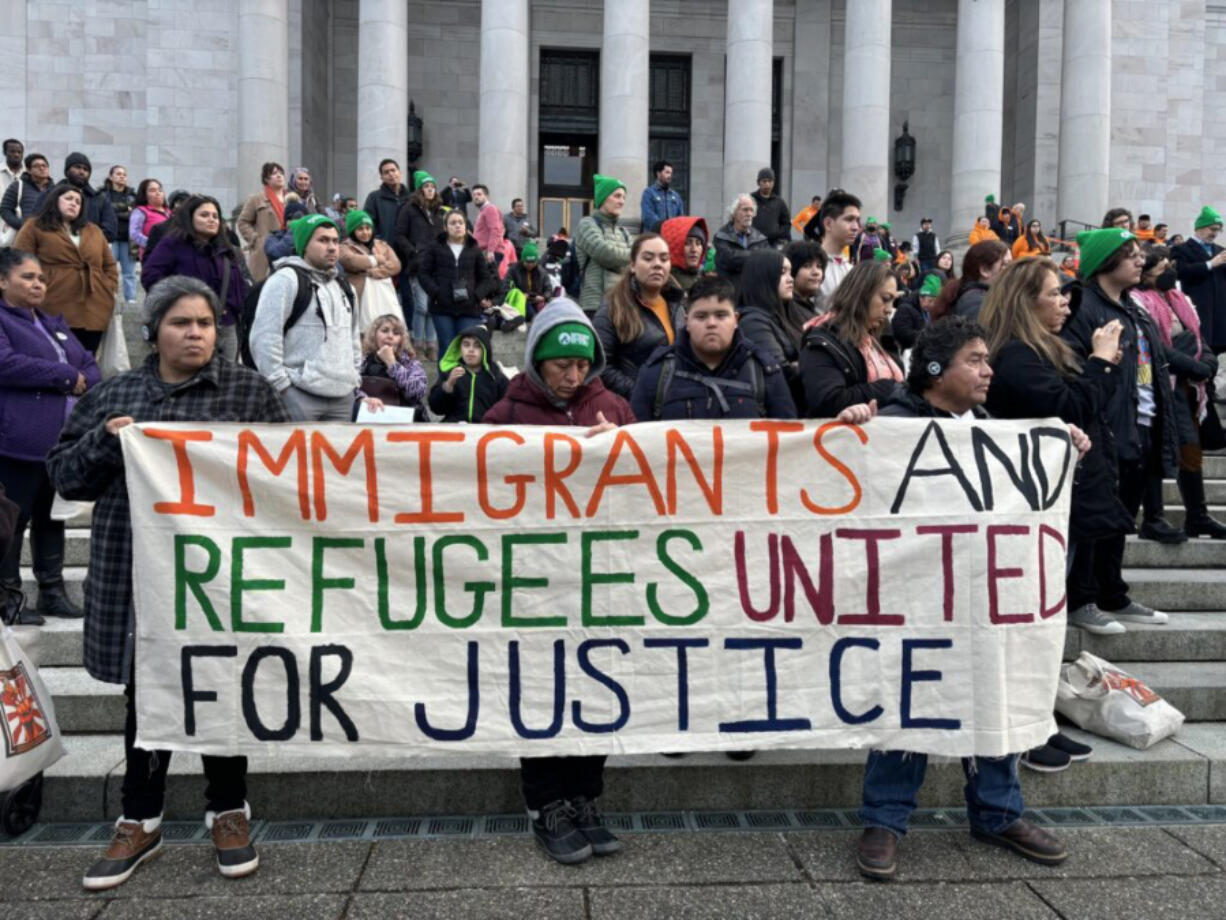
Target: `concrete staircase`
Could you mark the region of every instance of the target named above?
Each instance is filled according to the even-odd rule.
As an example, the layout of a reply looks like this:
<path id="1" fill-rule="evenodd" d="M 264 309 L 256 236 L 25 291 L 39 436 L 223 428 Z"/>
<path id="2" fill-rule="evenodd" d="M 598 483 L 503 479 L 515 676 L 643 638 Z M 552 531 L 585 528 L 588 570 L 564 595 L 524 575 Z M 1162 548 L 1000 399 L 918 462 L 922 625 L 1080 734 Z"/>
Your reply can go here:
<path id="1" fill-rule="evenodd" d="M 1094 758 L 1053 776 L 1023 772 L 1027 803 L 1034 806 L 1226 804 L 1226 541 L 1195 540 L 1172 548 L 1129 538 L 1124 572 L 1137 599 L 1172 613 L 1165 627 L 1132 627 L 1121 637 L 1096 637 L 1071 628 L 1066 639 L 1065 659 L 1089 649 L 1143 679 L 1185 713 L 1188 721 L 1178 736 L 1143 752 L 1093 737 Z M 365 754 L 344 759 L 267 755 L 250 758 L 250 799 L 261 818 L 283 819 L 432 814 L 494 814 L 520 811 L 518 776 L 513 758 L 444 756 L 379 758 Z M 606 809 L 619 811 L 809 808 L 855 808 L 859 802 L 864 752 L 762 752 L 746 763 L 735 763 L 720 755 L 612 757 L 607 776 Z M 20 640 L 38 661 L 54 702 L 69 754 L 48 772 L 43 821 L 98 821 L 118 816 L 123 773 L 123 688 L 94 681 L 83 669 L 81 623 L 51 619 L 45 627 L 19 627 Z M 169 776 L 167 817 L 194 818 L 202 811 L 203 777 L 198 756 L 176 754 Z M 935 760 L 920 802 L 923 807 L 961 807 L 962 775 L 956 761 Z M 70 593 L 79 603 L 88 557 L 88 518 L 69 522 L 66 575 Z M 1226 456 L 1207 457 L 1207 488 L 1220 516 L 1226 520 Z M 498 335 L 494 351 L 508 364 L 520 363 L 523 334 Z M 1182 510 L 1171 482 L 1169 517 L 1179 521 Z M 29 568 L 22 571 L 30 603 L 36 598 Z M 132 341 L 133 365 L 143 355 Z"/>

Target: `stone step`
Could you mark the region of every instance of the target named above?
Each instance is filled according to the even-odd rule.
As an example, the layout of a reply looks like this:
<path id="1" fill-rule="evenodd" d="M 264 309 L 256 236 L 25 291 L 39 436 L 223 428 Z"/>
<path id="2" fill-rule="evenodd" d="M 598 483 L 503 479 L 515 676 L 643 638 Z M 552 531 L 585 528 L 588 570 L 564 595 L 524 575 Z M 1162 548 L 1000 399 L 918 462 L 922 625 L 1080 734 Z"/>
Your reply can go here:
<path id="1" fill-rule="evenodd" d="M 1203 458 L 1203 474 L 1206 480 L 1221 479 L 1226 478 L 1226 454 L 1205 454 Z"/>
<path id="2" fill-rule="evenodd" d="M 1188 721 L 1226 721 L 1226 661 L 1159 662 L 1112 660 L 1116 665 L 1148 685 L 1183 712 Z M 122 732 L 124 723 L 125 703 L 121 685 L 98 682 L 81 667 L 42 667 L 40 672 L 54 701 L 61 731 L 66 734 Z"/>
<path id="3" fill-rule="evenodd" d="M 279 820 L 435 815 L 522 814 L 515 758 L 487 756 L 362 757 L 280 756 L 274 752 L 249 757 L 248 796 L 256 819 Z M 737 764 L 718 754 L 694 754 L 674 759 L 657 755 L 611 756 L 606 770 L 606 791 L 601 802 L 606 812 L 700 810 L 855 808 L 860 805 L 864 751 L 771 751 Z M 1226 722 L 1186 724 L 1177 736 L 1140 751 L 1069 728 L 1061 730 L 1094 746 L 1094 757 L 1057 774 L 1038 774 L 1022 769 L 1022 786 L 1028 807 L 1226 804 Z M 48 770 L 41 821 L 111 821 L 121 813 L 120 790 L 123 772 L 123 743 L 119 735 L 74 735 L 65 738 L 68 755 Z M 204 780 L 198 755 L 175 754 L 169 769 L 165 817 L 175 821 L 201 818 Z M 964 809 L 962 770 L 955 760 L 933 757 L 919 798 L 919 807 Z"/>
<path id="4" fill-rule="evenodd" d="M 1226 481 L 1220 479 L 1212 480 L 1206 479 L 1205 485 L 1206 499 L 1210 505 L 1219 504 L 1226 504 Z M 1183 500 L 1175 480 L 1165 480 L 1163 486 L 1163 499 L 1168 508 L 1183 507 Z"/>
<path id="5" fill-rule="evenodd" d="M 1175 527 L 1182 527 L 1186 516 L 1185 510 L 1179 501 L 1165 505 L 1165 519 Z M 1209 504 L 1207 510 L 1211 517 L 1226 523 L 1226 505 L 1218 504 Z"/>
<path id="6" fill-rule="evenodd" d="M 1135 599 L 1152 607 L 1166 611 L 1174 610 L 1197 611 L 1226 610 L 1226 572 L 1214 569 L 1170 569 L 1150 567 L 1124 568 L 1123 576 L 1130 586 L 1130 595 Z"/>
<path id="7" fill-rule="evenodd" d="M 1125 634 L 1114 636 L 1097 636 L 1072 627 L 1067 632 L 1063 659 L 1070 662 L 1084 649 L 1108 660 L 1167 662 L 1184 661 L 1226 661 L 1226 612 L 1176 612 L 1170 614 L 1170 622 L 1163 626 L 1129 626 Z M 48 618 L 44 626 L 20 626 L 15 628 L 19 643 L 37 664 L 48 668 L 79 667 L 83 659 L 82 621 Z"/>

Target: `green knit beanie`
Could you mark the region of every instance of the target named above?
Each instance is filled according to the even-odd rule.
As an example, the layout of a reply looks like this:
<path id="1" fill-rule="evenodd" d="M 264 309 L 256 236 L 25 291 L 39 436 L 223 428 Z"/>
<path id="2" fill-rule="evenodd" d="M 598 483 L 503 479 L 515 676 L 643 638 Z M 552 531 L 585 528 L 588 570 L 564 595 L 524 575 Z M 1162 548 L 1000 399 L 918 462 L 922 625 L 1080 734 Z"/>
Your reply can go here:
<path id="1" fill-rule="evenodd" d="M 891 262 L 893 258 L 889 251 L 881 248 L 875 248 L 873 252 L 873 260 L 877 262 Z"/>
<path id="2" fill-rule="evenodd" d="M 537 261 L 539 258 L 539 249 L 538 245 L 535 241 L 529 240 L 523 244 L 521 256 L 521 261 Z"/>
<path id="3" fill-rule="evenodd" d="M 873 216 L 868 216 L 864 222 L 864 227 L 870 226 L 874 226 L 878 224 L 877 218 Z"/>
<path id="4" fill-rule="evenodd" d="M 984 200 L 985 204 L 995 204 L 996 200 L 994 194 L 990 194 L 986 196 Z"/>
<path id="5" fill-rule="evenodd" d="M 347 212 L 345 222 L 345 231 L 347 236 L 352 236 L 355 230 L 362 225 L 370 225 L 373 229 L 373 222 L 369 214 L 365 210 L 359 209 L 354 209 Z"/>
<path id="6" fill-rule="evenodd" d="M 339 231 L 337 224 L 330 218 L 321 214 L 310 214 L 289 223 L 289 227 L 294 241 L 294 250 L 299 257 L 303 256 L 305 249 L 316 230 L 325 225 L 329 226 Z"/>
<path id="7" fill-rule="evenodd" d="M 934 274 L 929 274 L 924 279 L 919 291 L 921 296 L 929 296 L 934 297 L 939 295 L 941 288 L 941 281 L 939 276 Z"/>
<path id="8" fill-rule="evenodd" d="M 424 170 L 418 170 L 413 173 L 413 186 L 414 190 L 420 189 L 424 183 L 429 182 L 437 186 L 437 182 L 429 173 Z"/>
<path id="9" fill-rule="evenodd" d="M 882 221 L 879 225 L 880 228 L 889 231 L 891 228 L 891 224 L 888 222 Z"/>
<path id="10" fill-rule="evenodd" d="M 1194 226 L 1198 230 L 1210 226 L 1217 225 L 1221 226 L 1223 221 L 1218 211 L 1209 206 L 1204 206 L 1196 219 Z"/>
<path id="11" fill-rule="evenodd" d="M 1101 265 L 1118 249 L 1129 241 L 1137 238 L 1129 230 L 1122 228 L 1104 228 L 1084 231 L 1076 236 L 1080 255 L 1079 274 L 1084 279 L 1092 278 Z"/>
<path id="12" fill-rule="evenodd" d="M 581 322 L 569 322 L 559 324 L 546 332 L 537 344 L 533 354 L 533 364 L 546 360 L 560 358 L 580 358 L 592 361 L 595 355 L 595 334 L 593 328 Z"/>
<path id="13" fill-rule="evenodd" d="M 599 209 L 610 195 L 619 188 L 625 190 L 626 186 L 619 180 L 613 177 L 604 176 L 600 174 L 594 174 L 594 188 L 593 207 Z"/>

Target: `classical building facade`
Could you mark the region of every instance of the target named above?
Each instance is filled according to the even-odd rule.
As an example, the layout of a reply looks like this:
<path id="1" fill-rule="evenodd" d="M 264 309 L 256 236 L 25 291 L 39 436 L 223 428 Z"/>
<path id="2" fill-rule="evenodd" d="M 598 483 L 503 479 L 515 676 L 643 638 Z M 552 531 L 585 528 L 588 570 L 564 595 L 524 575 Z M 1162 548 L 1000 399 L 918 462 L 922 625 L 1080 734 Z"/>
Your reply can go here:
<path id="1" fill-rule="evenodd" d="M 594 171 L 619 176 L 630 187 L 630 214 L 656 157 L 671 159 L 690 210 L 720 221 L 734 192 L 752 189 L 760 166 L 775 166 L 781 192 L 797 211 L 812 195 L 840 185 L 864 197 L 867 210 L 907 231 L 931 215 L 944 236 L 966 231 L 990 191 L 1003 202 L 1022 201 L 1048 225 L 1062 219 L 1097 221 L 1108 206 L 1128 205 L 1185 232 L 1202 204 L 1226 205 L 1226 175 L 1219 154 L 1226 128 L 1226 5 L 1203 0 L 282 0 L 10 0 L 0 41 L 3 132 L 50 156 L 57 176 L 62 155 L 77 148 L 92 156 L 98 182 L 113 162 L 176 187 L 207 191 L 229 206 L 255 190 L 263 160 L 310 167 L 318 190 L 362 196 L 377 183 L 377 161 L 388 155 L 405 164 L 409 102 L 421 119 L 422 151 L 418 164 L 444 182 L 452 175 L 488 184 L 500 206 L 522 196 L 546 233 L 584 213 Z M 915 168 L 899 208 L 895 201 L 894 142 L 905 122 L 916 142 Z"/>

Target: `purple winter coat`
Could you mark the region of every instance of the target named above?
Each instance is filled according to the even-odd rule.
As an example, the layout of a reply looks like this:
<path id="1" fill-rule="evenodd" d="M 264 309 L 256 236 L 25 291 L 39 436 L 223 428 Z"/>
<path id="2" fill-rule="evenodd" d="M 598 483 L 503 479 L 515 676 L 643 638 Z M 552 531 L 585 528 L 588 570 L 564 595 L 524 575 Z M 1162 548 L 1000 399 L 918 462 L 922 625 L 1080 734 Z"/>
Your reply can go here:
<path id="1" fill-rule="evenodd" d="M 141 275 L 141 282 L 146 291 L 163 278 L 176 274 L 185 275 L 203 281 L 220 297 L 222 293 L 223 271 L 224 261 L 228 258 L 231 264 L 221 325 L 233 325 L 241 314 L 242 306 L 248 287 L 235 250 L 223 251 L 211 245 L 203 249 L 172 232 L 167 234 L 151 252 L 147 252 Z"/>
<path id="2" fill-rule="evenodd" d="M 78 373 L 85 375 L 88 388 L 97 385 L 102 377 L 92 355 L 80 344 L 62 318 L 37 311 L 38 323 L 54 337 L 66 354 L 67 363 L 61 362 L 53 345 L 35 325 L 34 316 L 29 309 L 12 307 L 0 300 L 0 456 L 27 461 L 42 462 L 58 438 L 65 419 L 66 402 L 77 382 Z"/>

